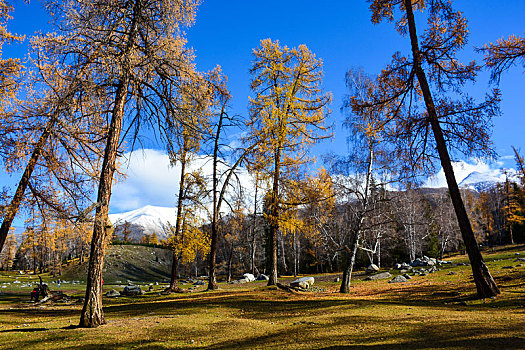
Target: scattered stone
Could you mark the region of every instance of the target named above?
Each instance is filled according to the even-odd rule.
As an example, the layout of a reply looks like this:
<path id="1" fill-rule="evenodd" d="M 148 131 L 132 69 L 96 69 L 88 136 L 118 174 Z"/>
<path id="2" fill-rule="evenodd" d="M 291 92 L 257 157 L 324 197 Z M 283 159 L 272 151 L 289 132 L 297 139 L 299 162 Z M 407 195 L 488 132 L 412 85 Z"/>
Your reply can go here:
<path id="1" fill-rule="evenodd" d="M 524 265 L 522 264 L 518 264 L 514 267 L 521 267 Z"/>
<path id="2" fill-rule="evenodd" d="M 140 287 L 138 286 L 126 286 L 121 294 L 127 296 L 136 296 L 144 294 L 144 293 Z"/>
<path id="3" fill-rule="evenodd" d="M 502 267 L 502 269 L 512 269 L 515 267 L 513 266 L 506 266 Z"/>
<path id="4" fill-rule="evenodd" d="M 338 278 L 337 276 L 334 280 L 334 282 L 339 282 L 340 280 L 339 276 Z"/>
<path id="5" fill-rule="evenodd" d="M 121 295 L 117 290 L 113 289 L 111 290 L 105 294 L 105 296 L 111 298 L 115 297 L 119 297 Z"/>
<path id="6" fill-rule="evenodd" d="M 404 276 L 400 275 L 393 278 L 393 279 L 388 282 L 390 283 L 402 283 L 407 282 L 407 280 Z"/>
<path id="7" fill-rule="evenodd" d="M 440 260 L 437 260 L 437 262 L 439 265 L 452 264 L 452 262 Z"/>
<path id="8" fill-rule="evenodd" d="M 253 274 L 249 273 L 245 273 L 244 275 L 243 273 L 244 280 L 245 278 L 248 282 L 252 282 L 256 280 L 255 276 Z"/>
<path id="9" fill-rule="evenodd" d="M 385 279 L 392 277 L 392 275 L 388 272 L 378 273 L 380 274 L 371 275 L 369 276 L 364 279 L 365 281 L 369 281 Z"/>
<path id="10" fill-rule="evenodd" d="M 424 266 L 424 265 L 423 261 L 419 258 L 417 258 L 411 262 L 409 266 L 416 267 Z"/>
<path id="11" fill-rule="evenodd" d="M 269 280 L 269 277 L 268 276 L 264 274 L 260 274 L 257 278 L 258 281 L 265 281 Z"/>
<path id="12" fill-rule="evenodd" d="M 202 280 L 198 280 L 194 283 L 193 284 L 193 285 L 198 286 L 206 285 L 206 282 Z"/>
<path id="13" fill-rule="evenodd" d="M 515 262 L 518 261 L 525 261 L 525 258 L 518 258 L 514 260 Z"/>
<path id="14" fill-rule="evenodd" d="M 434 266 L 430 266 L 432 267 L 426 271 L 429 273 L 433 273 L 439 270 Z"/>
<path id="15" fill-rule="evenodd" d="M 402 265 L 399 263 L 397 263 L 394 265 L 394 269 L 399 270 L 403 269 L 402 268 Z"/>
<path id="16" fill-rule="evenodd" d="M 299 287 L 297 288 L 307 289 L 314 284 L 315 280 L 313 277 L 301 277 L 303 278 L 299 278 L 291 282 L 290 285 L 292 287 Z"/>
<path id="17" fill-rule="evenodd" d="M 370 264 L 366 269 L 365 272 L 367 274 L 369 274 L 380 271 L 378 266 L 374 264 Z"/>
<path id="18" fill-rule="evenodd" d="M 406 280 L 413 278 L 408 274 L 403 274 L 402 276 L 406 278 L 404 279 L 408 279 Z"/>
<path id="19" fill-rule="evenodd" d="M 235 281 L 234 282 L 240 283 L 238 284 L 243 284 L 249 282 L 247 279 L 243 278 Z"/>
<path id="20" fill-rule="evenodd" d="M 457 273 L 455 271 L 451 271 L 446 275 L 454 275 Z"/>

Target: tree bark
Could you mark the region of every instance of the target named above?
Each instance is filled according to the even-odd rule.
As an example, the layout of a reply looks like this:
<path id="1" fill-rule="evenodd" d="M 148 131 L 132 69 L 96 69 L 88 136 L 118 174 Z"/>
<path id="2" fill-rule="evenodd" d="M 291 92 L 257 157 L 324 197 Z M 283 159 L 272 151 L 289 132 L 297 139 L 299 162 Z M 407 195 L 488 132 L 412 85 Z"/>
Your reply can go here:
<path id="1" fill-rule="evenodd" d="M 351 278 L 355 262 L 357 251 L 358 246 L 358 242 L 360 238 L 360 229 L 355 235 L 350 248 L 345 247 L 346 257 L 346 262 L 342 280 L 339 293 L 350 293 Z"/>
<path id="2" fill-rule="evenodd" d="M 0 227 L 0 252 L 3 249 L 9 230 L 18 210 L 31 177 L 39 157 L 47 141 L 56 122 L 56 118 L 52 116 L 47 123 L 40 137 L 35 146 L 21 178 L 14 196 L 5 212 L 4 218 L 1 226 Z"/>
<path id="3" fill-rule="evenodd" d="M 129 81 L 128 77 L 123 78 L 125 79 L 120 80 L 115 97 L 115 102 L 105 150 L 104 158 L 101 171 L 97 200 L 100 204 L 96 209 L 89 262 L 89 266 L 85 298 L 80 320 L 79 327 L 96 327 L 106 323 L 102 308 L 102 274 L 104 262 L 104 253 L 107 234 L 107 230 L 109 206 L 113 176 L 116 166 L 116 160 L 122 125 Z"/>
<path id="4" fill-rule="evenodd" d="M 208 290 L 214 290 L 218 289 L 216 274 L 216 258 L 218 234 L 218 217 L 220 208 L 217 208 L 218 202 L 217 194 L 218 190 L 217 167 L 220 135 L 222 127 L 226 102 L 222 107 L 221 114 L 220 114 L 214 141 L 213 162 L 212 187 L 213 205 L 211 232 L 211 241 L 209 259 L 209 277 Z"/>
<path id="5" fill-rule="evenodd" d="M 278 281 L 278 275 L 277 271 L 278 265 L 278 247 L 277 236 L 279 228 L 278 217 L 279 219 L 279 209 L 278 198 L 279 194 L 280 164 L 280 149 L 278 148 L 275 153 L 275 166 L 273 180 L 273 185 L 271 199 L 270 212 L 269 239 L 270 248 L 269 253 L 271 254 L 269 268 L 270 268 L 269 275 L 268 286 L 276 285 Z"/>
<path id="6" fill-rule="evenodd" d="M 179 188 L 177 208 L 177 214 L 176 219 L 175 230 L 174 234 L 177 240 L 181 230 L 183 201 L 185 181 L 186 159 L 186 152 L 184 152 L 181 159 L 181 173 L 179 181 Z M 173 255 L 170 284 L 167 290 L 174 291 L 178 290 L 177 283 L 178 263 L 179 261 L 178 256 L 178 252 L 174 251 Z"/>
<path id="7" fill-rule="evenodd" d="M 179 258 L 178 253 L 174 252 L 173 250 L 172 259 L 172 263 L 171 274 L 170 285 L 167 290 L 170 291 L 177 291 L 177 280 L 178 272 Z"/>
<path id="8" fill-rule="evenodd" d="M 479 298 L 493 297 L 500 293 L 498 288 L 487 267 L 484 262 L 477 243 L 456 181 L 447 147 L 439 121 L 430 89 L 426 76 L 421 66 L 421 60 L 411 0 L 404 0 L 405 5 L 413 55 L 415 72 L 421 88 L 426 106 L 430 123 L 432 128 L 441 162 L 445 175 L 460 229 L 470 262 Z"/>

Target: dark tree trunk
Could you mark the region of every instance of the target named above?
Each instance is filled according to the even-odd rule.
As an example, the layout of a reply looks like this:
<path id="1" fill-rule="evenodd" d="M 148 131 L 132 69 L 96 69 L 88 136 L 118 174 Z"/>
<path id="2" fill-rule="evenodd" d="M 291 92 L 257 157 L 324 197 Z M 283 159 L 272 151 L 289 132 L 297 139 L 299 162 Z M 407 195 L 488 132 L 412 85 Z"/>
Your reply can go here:
<path id="1" fill-rule="evenodd" d="M 345 246 L 346 258 L 346 262 L 341 284 L 339 293 L 349 293 L 350 291 L 351 279 L 353 270 L 355 263 L 357 253 L 358 243 L 360 236 L 360 230 L 354 236 L 351 243 L 350 247 Z"/>
<path id="2" fill-rule="evenodd" d="M 256 243 L 256 239 L 257 211 L 257 201 L 258 189 L 258 185 L 257 174 L 256 176 L 255 192 L 254 201 L 254 213 L 253 218 L 252 235 L 250 243 L 250 256 L 251 272 L 255 277 L 255 271 L 256 267 L 255 266 Z"/>
<path id="3" fill-rule="evenodd" d="M 174 234 L 177 240 L 180 234 L 182 221 L 182 215 L 183 201 L 185 182 L 186 159 L 186 155 L 184 151 L 181 162 L 181 173 L 179 181 L 179 189 L 177 207 L 177 214 L 176 219 L 175 230 Z M 171 274 L 170 285 L 168 290 L 173 291 L 178 291 L 177 283 L 177 279 L 179 258 L 178 255 L 179 253 L 174 251 L 173 254 Z"/>
<path id="4" fill-rule="evenodd" d="M 412 4 L 410 0 L 404 0 L 407 16 L 414 62 L 414 69 L 422 91 L 426 106 L 430 123 L 432 128 L 441 162 L 446 178 L 450 194 L 458 221 L 462 236 L 470 261 L 478 296 L 482 298 L 492 297 L 500 293 L 500 292 L 484 262 L 477 243 L 466 211 L 464 206 L 451 163 L 446 144 L 437 114 L 426 76 L 421 66 L 419 46 L 417 37 L 414 17 L 412 8 Z"/>
<path id="5" fill-rule="evenodd" d="M 113 176 L 116 169 L 116 161 L 125 108 L 130 80 L 130 72 L 125 70 L 129 68 L 125 68 L 117 87 L 106 144 L 98 188 L 97 205 L 94 222 L 89 261 L 88 274 L 85 298 L 80 320 L 79 327 L 95 327 L 106 323 L 102 308 L 102 276 L 104 261 L 104 249 L 107 237 L 107 226 Z M 129 58 L 137 37 L 138 22 L 140 15 L 140 1 L 135 1 L 133 8 L 133 16 L 123 57 Z"/>
<path id="6" fill-rule="evenodd" d="M 271 197 L 270 210 L 269 238 L 268 243 L 270 244 L 268 252 L 270 253 L 269 262 L 269 275 L 268 286 L 276 285 L 278 281 L 278 245 L 277 238 L 279 227 L 278 218 L 279 220 L 279 203 L 278 199 L 279 194 L 280 164 L 280 148 L 275 153 L 275 166 L 273 178 L 273 185 Z"/>
<path id="7" fill-rule="evenodd" d="M 218 289 L 216 274 L 216 258 L 218 234 L 218 217 L 220 208 L 218 208 L 218 188 L 217 167 L 220 135 L 222 127 L 224 115 L 224 112 L 226 104 L 223 104 L 220 116 L 214 141 L 213 163 L 212 186 L 213 206 L 211 232 L 211 242 L 209 258 L 209 277 L 208 290 L 214 290 Z"/>
<path id="8" fill-rule="evenodd" d="M 2 224 L 0 227 L 0 252 L 3 249 L 9 230 L 18 210 L 31 177 L 39 157 L 56 122 L 56 117 L 51 117 L 47 124 L 34 148 L 28 163 L 21 178 L 14 196 L 9 205 L 6 209 L 5 212 Z"/>
<path id="9" fill-rule="evenodd" d="M 227 282 L 231 282 L 232 272 L 232 263 L 233 259 L 234 247 L 233 243 L 232 243 L 228 258 L 227 278 Z"/>
<path id="10" fill-rule="evenodd" d="M 217 243 L 217 231 L 216 224 L 212 222 L 211 233 L 211 240 L 209 260 L 209 281 L 207 289 L 210 290 L 214 290 L 218 289 L 216 274 L 216 265 Z"/>
<path id="11" fill-rule="evenodd" d="M 171 272 L 170 285 L 167 290 L 171 291 L 175 291 L 178 289 L 177 284 L 178 269 L 179 261 L 179 257 L 177 253 L 173 251 L 172 260 L 172 265 Z"/>
<path id="12" fill-rule="evenodd" d="M 98 204 L 95 215 L 92 241 L 89 262 L 89 266 L 85 298 L 80 320 L 79 327 L 96 327 L 106 323 L 102 308 L 102 274 L 104 262 L 104 249 L 107 237 L 108 219 L 109 206 L 113 176 L 116 166 L 116 160 L 126 101 L 129 78 L 125 78 L 119 82 L 115 98 L 115 102 L 105 150 L 104 158 L 101 171 L 97 201 Z"/>

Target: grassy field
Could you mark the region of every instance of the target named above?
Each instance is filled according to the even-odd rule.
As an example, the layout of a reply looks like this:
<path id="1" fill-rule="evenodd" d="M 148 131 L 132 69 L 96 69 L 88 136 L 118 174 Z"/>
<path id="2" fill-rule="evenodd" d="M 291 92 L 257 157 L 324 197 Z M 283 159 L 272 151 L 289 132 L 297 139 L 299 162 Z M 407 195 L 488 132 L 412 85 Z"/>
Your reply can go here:
<path id="1" fill-rule="evenodd" d="M 0 285 L 10 283 L 0 296 L 0 349 L 167 349 L 203 348 L 212 349 L 252 349 L 263 348 L 286 349 L 362 349 L 423 349 L 441 348 L 464 349 L 525 349 L 525 262 L 515 260 L 519 257 L 525 257 L 525 246 L 484 254 L 488 265 L 502 291 L 496 299 L 477 300 L 469 266 L 455 266 L 424 276 L 415 277 L 403 284 L 388 284 L 388 280 L 376 281 L 354 281 L 351 294 L 343 295 L 336 292 L 340 284 L 333 281 L 335 275 L 317 275 L 314 292 L 293 294 L 279 289 L 266 287 L 262 281 L 239 285 L 221 284 L 221 291 L 205 292 L 203 286 L 191 292 L 165 296 L 158 293 L 164 286 L 154 286 L 154 290 L 140 297 L 128 298 L 104 299 L 104 309 L 108 324 L 94 329 L 79 329 L 71 326 L 78 323 L 81 303 L 72 298 L 68 301 L 36 306 L 29 302 L 30 283 L 36 280 L 33 276 L 9 274 L 0 276 Z M 84 286 L 80 284 L 62 284 L 60 289 L 73 296 L 81 296 Z M 105 290 L 122 288 L 114 285 L 105 285 Z M 450 260 L 467 261 L 463 255 Z M 52 290 L 56 289 L 56 285 L 50 284 Z M 283 277 L 282 282 L 291 280 Z"/>

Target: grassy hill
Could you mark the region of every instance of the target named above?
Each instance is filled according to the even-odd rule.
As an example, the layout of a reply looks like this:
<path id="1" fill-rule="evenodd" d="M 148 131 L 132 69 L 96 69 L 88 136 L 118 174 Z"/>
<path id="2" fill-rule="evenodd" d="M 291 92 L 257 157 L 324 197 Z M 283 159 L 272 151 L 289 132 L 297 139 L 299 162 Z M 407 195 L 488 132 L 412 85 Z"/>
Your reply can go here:
<path id="1" fill-rule="evenodd" d="M 134 245 L 110 245 L 106 254 L 103 274 L 105 283 L 114 283 L 120 281 L 124 283 L 128 280 L 133 281 L 154 282 L 169 279 L 171 268 L 172 254 L 170 250 L 166 249 Z M 64 280 L 72 280 L 85 281 L 87 275 L 88 263 L 87 261 L 80 265 L 77 263 L 70 263 L 64 270 L 63 274 L 60 278 Z"/>

